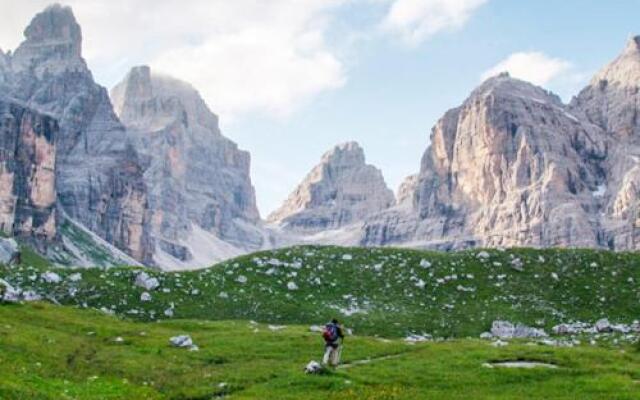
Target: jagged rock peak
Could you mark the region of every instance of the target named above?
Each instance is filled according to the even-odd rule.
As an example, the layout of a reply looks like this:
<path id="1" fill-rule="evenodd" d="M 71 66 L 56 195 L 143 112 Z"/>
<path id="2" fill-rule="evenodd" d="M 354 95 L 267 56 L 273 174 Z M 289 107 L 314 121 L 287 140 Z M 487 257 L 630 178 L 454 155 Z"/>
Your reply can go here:
<path id="1" fill-rule="evenodd" d="M 153 256 L 155 264 L 167 268 L 199 267 L 218 261 L 222 251 L 229 256 L 262 247 L 263 238 L 256 227 L 259 217 L 255 199 L 255 192 L 250 179 L 250 154 L 238 148 L 236 143 L 223 136 L 219 129 L 217 116 L 211 112 L 198 92 L 188 83 L 157 73 L 147 65 L 132 68 L 124 79 L 111 90 L 111 98 L 118 115 L 127 128 L 137 150 L 148 163 L 145 167 L 144 179 L 148 192 L 148 207 L 151 217 L 148 226 L 155 243 Z"/>
<path id="2" fill-rule="evenodd" d="M 126 102 L 134 99 L 138 101 L 142 100 L 146 100 L 152 97 L 153 92 L 152 90 L 150 66 L 138 66 L 134 67 L 128 72 L 123 81 L 118 84 L 111 90 L 110 95 L 114 110 L 123 122 L 125 118 L 124 112 L 127 107 Z"/>
<path id="3" fill-rule="evenodd" d="M 54 3 L 35 16 L 24 31 L 25 39 L 12 55 L 12 67 L 16 72 L 36 66 L 36 75 L 39 76 L 46 70 L 53 73 L 72 68 L 87 70 L 86 66 L 82 57 L 82 40 L 81 27 L 77 22 L 71 8 Z"/>
<path id="4" fill-rule="evenodd" d="M 640 85 L 640 36 L 635 36 L 630 38 L 622 52 L 617 58 L 607 65 L 596 74 L 591 82 L 592 86 L 601 86 L 605 84 L 616 84 L 622 86 L 628 86 L 635 87 Z"/>
<path id="5" fill-rule="evenodd" d="M 279 209 L 275 211 L 268 217 L 268 221 L 278 223 L 286 228 L 307 233 L 315 232 L 326 229 L 336 229 L 362 220 L 369 215 L 390 207 L 395 201 L 393 193 L 387 186 L 380 170 L 373 166 L 365 163 L 364 150 L 355 142 L 348 142 L 336 146 L 322 156 L 321 162 L 315 166 Z"/>
<path id="6" fill-rule="evenodd" d="M 211 133 L 219 135 L 218 118 L 208 107 L 196 89 L 190 84 L 175 78 L 155 72 L 148 65 L 133 67 L 122 81 L 111 90 L 110 96 L 116 113 L 125 125 L 141 129 L 154 130 L 162 128 L 172 121 L 181 120 L 188 125 L 198 125 L 205 128 Z"/>
<path id="7" fill-rule="evenodd" d="M 467 101 L 474 101 L 478 98 L 490 95 L 498 97 L 519 97 L 523 99 L 529 99 L 535 101 L 540 101 L 551 102 L 558 105 L 562 104 L 561 100 L 558 96 L 543 88 L 526 81 L 511 77 L 508 72 L 503 72 L 495 76 L 486 79 L 482 84 L 472 91 Z"/>
<path id="8" fill-rule="evenodd" d="M 81 30 L 70 7 L 58 4 L 54 4 L 49 6 L 43 11 L 37 14 L 25 30 L 24 35 L 28 42 L 49 43 L 57 42 L 60 43 L 71 43 L 77 51 L 77 55 L 80 56 L 82 39 Z"/>
<path id="9" fill-rule="evenodd" d="M 625 47 L 624 52 L 626 54 L 633 54 L 640 55 L 640 35 L 636 35 L 629 38 Z"/>
<path id="10" fill-rule="evenodd" d="M 356 141 L 350 141 L 336 145 L 322 156 L 322 163 L 327 163 L 335 166 L 344 165 L 365 164 L 365 158 L 364 151 Z"/>

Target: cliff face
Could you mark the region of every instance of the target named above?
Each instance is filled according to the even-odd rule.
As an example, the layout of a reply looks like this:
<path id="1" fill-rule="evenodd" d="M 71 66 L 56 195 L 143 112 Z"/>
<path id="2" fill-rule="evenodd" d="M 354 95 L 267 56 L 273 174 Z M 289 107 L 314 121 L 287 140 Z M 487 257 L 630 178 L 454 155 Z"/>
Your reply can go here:
<path id="1" fill-rule="evenodd" d="M 48 113 L 58 119 L 60 129 L 56 138 L 57 158 L 56 177 L 57 205 L 60 212 L 85 226 L 138 260 L 149 260 L 150 246 L 145 226 L 146 190 L 137 153 L 130 143 L 127 133 L 113 112 L 106 90 L 95 83 L 81 55 L 81 31 L 70 8 L 54 5 L 35 16 L 25 31 L 25 40 L 12 55 L 5 56 L 0 89 L 7 95 L 19 100 L 30 108 Z"/>
<path id="2" fill-rule="evenodd" d="M 588 86 L 581 91 L 572 101 L 570 105 L 571 111 L 586 121 L 601 128 L 607 141 L 608 155 L 602 162 L 602 168 L 605 178 L 599 193 L 604 205 L 602 211 L 603 238 L 609 248 L 622 249 L 640 249 L 640 233 L 637 229 L 640 225 L 638 201 L 640 194 L 640 37 L 630 38 L 620 55 L 596 74 Z"/>
<path id="3" fill-rule="evenodd" d="M 55 136 L 58 130 L 57 121 L 49 116 L 38 113 L 12 101 L 0 98 L 0 231 L 7 234 L 35 240 L 51 241 L 56 235 L 56 194 L 55 175 L 56 155 Z"/>
<path id="4" fill-rule="evenodd" d="M 249 172 L 250 155 L 220 133 L 217 116 L 210 111 L 196 90 L 186 83 L 169 77 L 152 73 L 148 66 L 132 68 L 124 80 L 112 89 L 111 95 L 116 112 L 135 138 L 135 147 L 144 158 L 144 181 L 149 190 L 149 209 L 152 215 L 148 225 L 155 242 L 154 259 L 165 266 L 199 266 L 208 265 L 222 257 L 260 248 L 264 239 L 258 228 L 259 216 Z"/>
<path id="5" fill-rule="evenodd" d="M 603 68 L 569 105 L 562 104 L 555 96 L 541 89 L 503 75 L 490 79 L 473 92 L 463 105 L 447 112 L 432 130 L 431 145 L 424 154 L 416 185 L 403 188 L 404 207 L 396 207 L 367 219 L 362 235 L 362 244 L 402 244 L 441 248 L 457 248 L 475 246 L 549 246 L 596 247 L 620 250 L 640 248 L 640 224 L 638 200 L 640 196 L 640 36 L 629 40 L 621 55 Z"/>
<path id="6" fill-rule="evenodd" d="M 473 246 L 577 246 L 595 247 L 600 245 L 599 224 L 593 217 L 602 206 L 594 193 L 605 178 L 598 163 L 606 154 L 606 142 L 599 127 L 583 123 L 566 108 L 556 96 L 542 89 L 503 74 L 485 82 L 459 107 L 449 111 L 438 122 L 432 131 L 431 145 L 424 154 L 411 208 L 407 210 L 395 209 L 372 218 L 364 228 L 363 243 L 417 242 L 431 247 L 454 248 Z"/>
<path id="7" fill-rule="evenodd" d="M 363 150 L 356 142 L 349 142 L 335 147 L 323 155 L 321 162 L 315 166 L 279 209 L 275 211 L 268 217 L 268 221 L 280 225 L 287 230 L 303 233 L 314 233 L 324 230 L 336 229 L 354 223 L 361 222 L 367 217 L 391 206 L 394 202 L 393 192 L 386 186 L 380 170 L 371 165 L 366 164 Z"/>

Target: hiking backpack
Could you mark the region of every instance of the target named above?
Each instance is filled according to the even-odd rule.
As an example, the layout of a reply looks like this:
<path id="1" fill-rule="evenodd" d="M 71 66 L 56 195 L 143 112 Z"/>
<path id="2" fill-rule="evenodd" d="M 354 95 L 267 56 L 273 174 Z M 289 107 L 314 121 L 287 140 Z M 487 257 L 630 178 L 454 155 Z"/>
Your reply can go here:
<path id="1" fill-rule="evenodd" d="M 332 343 L 338 340 L 338 329 L 336 325 L 334 324 L 326 324 L 324 328 L 322 335 L 324 339 L 327 343 Z"/>

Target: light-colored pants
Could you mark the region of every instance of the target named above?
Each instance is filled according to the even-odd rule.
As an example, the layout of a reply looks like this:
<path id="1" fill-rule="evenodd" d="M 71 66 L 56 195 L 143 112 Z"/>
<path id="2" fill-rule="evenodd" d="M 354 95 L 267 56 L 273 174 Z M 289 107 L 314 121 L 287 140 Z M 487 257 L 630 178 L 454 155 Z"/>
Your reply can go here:
<path id="1" fill-rule="evenodd" d="M 323 364 L 326 365 L 337 366 L 340 361 L 341 346 L 339 343 L 335 348 L 329 345 L 325 346 L 325 353 L 323 359 Z"/>

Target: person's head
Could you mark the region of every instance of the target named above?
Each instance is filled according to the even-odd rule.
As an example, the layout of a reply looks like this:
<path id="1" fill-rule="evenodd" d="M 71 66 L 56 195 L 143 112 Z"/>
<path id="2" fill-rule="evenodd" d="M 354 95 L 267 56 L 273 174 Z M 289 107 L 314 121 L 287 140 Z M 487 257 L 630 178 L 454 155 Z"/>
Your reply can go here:
<path id="1" fill-rule="evenodd" d="M 330 321 L 334 324 L 338 324 L 339 323 L 337 319 L 334 318 Z"/>

